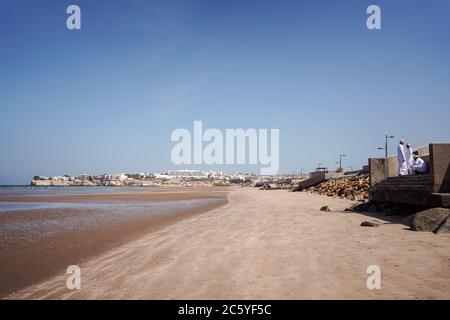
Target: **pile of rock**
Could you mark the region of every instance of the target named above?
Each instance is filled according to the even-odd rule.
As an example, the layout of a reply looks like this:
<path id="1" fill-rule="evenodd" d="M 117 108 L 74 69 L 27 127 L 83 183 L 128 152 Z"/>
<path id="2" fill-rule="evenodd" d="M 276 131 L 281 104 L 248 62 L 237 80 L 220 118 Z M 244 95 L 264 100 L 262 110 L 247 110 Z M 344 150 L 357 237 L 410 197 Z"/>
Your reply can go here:
<path id="1" fill-rule="evenodd" d="M 281 190 L 279 189 L 287 190 L 291 190 L 292 188 L 292 181 L 289 179 L 278 179 L 280 180 L 265 181 L 261 182 L 257 182 L 254 186 L 260 188 L 260 190 Z"/>
<path id="2" fill-rule="evenodd" d="M 360 175 L 346 176 L 341 178 L 331 179 L 327 181 L 323 182 L 318 185 L 314 187 L 308 188 L 307 191 L 323 195 L 345 198 L 351 200 L 365 200 L 369 198 L 369 175 L 365 174 Z"/>

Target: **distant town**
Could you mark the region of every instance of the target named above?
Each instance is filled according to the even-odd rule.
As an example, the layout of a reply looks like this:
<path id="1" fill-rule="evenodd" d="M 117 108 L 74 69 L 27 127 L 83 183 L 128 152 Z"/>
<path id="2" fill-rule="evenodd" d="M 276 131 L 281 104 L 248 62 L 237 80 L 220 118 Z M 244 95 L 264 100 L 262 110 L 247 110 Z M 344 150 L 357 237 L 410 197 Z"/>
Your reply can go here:
<path id="1" fill-rule="evenodd" d="M 118 173 L 97 175 L 87 174 L 80 174 L 76 176 L 65 175 L 48 177 L 44 176 L 34 176 L 31 182 L 31 186 L 137 186 L 155 186 L 168 185 L 191 186 L 220 186 L 243 185 L 256 185 L 262 182 L 273 181 L 285 181 L 290 184 L 294 180 L 303 180 L 307 176 L 300 174 L 289 174 L 273 176 L 265 176 L 248 173 L 231 173 L 220 171 L 212 171 L 190 170 L 184 169 L 182 170 L 170 170 L 160 173 Z"/>

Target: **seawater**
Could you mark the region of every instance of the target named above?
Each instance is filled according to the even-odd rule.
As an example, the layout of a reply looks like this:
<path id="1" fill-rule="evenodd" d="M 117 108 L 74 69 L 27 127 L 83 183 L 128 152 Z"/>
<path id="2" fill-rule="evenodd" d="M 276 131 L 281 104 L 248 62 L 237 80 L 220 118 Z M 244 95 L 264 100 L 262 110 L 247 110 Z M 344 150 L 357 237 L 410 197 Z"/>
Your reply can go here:
<path id="1" fill-rule="evenodd" d="M 163 187 L 152 187 L 148 186 L 138 187 L 128 187 L 84 186 L 37 186 L 21 185 L 17 186 L 13 185 L 0 186 L 0 195 L 71 195 L 94 194 L 124 193 L 133 192 L 156 192 L 166 189 Z"/>

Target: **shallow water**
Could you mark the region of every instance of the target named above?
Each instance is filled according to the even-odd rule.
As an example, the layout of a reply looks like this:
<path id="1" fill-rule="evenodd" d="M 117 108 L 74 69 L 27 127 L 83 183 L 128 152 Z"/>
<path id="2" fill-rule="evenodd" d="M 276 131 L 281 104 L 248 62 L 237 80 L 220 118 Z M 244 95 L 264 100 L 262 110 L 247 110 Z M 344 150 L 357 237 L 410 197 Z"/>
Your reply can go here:
<path id="1" fill-rule="evenodd" d="M 210 198 L 208 199 L 176 200 L 170 201 L 119 201 L 71 202 L 0 202 L 0 239 L 2 243 L 0 247 L 19 241 L 28 242 L 63 233 L 88 229 L 108 224 L 121 224 L 132 220 L 158 217 L 217 203 L 224 200 Z"/>
<path id="2" fill-rule="evenodd" d="M 24 186 L 0 186 L 0 195 L 70 195 L 93 194 L 123 193 L 132 192 L 154 192 L 160 190 L 165 190 L 165 187 L 116 187 L 108 186 L 110 187 L 102 186 L 60 186 L 62 187 L 54 186 L 30 186 L 26 185 Z"/>

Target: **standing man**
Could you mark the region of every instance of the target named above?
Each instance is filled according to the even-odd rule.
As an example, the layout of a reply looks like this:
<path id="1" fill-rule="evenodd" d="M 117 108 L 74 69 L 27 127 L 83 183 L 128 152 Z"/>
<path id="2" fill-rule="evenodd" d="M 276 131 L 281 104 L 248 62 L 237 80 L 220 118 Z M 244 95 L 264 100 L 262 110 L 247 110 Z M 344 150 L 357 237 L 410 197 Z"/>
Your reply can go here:
<path id="1" fill-rule="evenodd" d="M 409 176 L 410 174 L 411 176 L 414 172 L 413 164 L 414 164 L 413 150 L 410 144 L 408 143 L 406 143 L 406 149 L 405 153 L 406 157 L 406 163 Z"/>
<path id="2" fill-rule="evenodd" d="M 406 162 L 405 149 L 404 145 L 405 143 L 403 139 L 401 139 L 397 148 L 398 168 L 398 175 L 401 176 L 406 175 L 408 174 L 408 170 Z"/>

